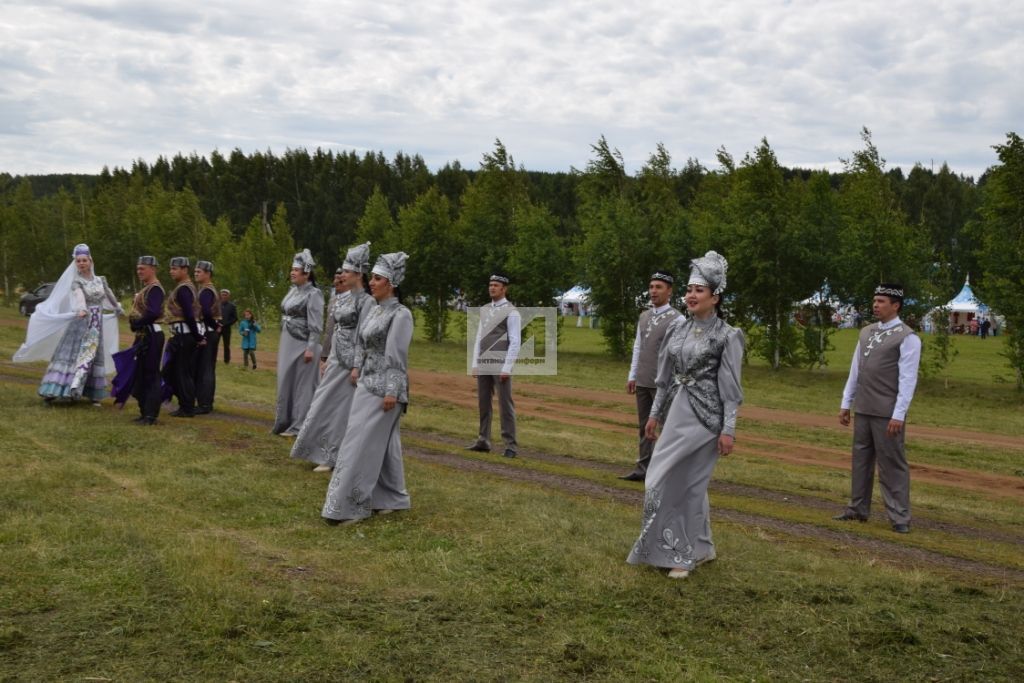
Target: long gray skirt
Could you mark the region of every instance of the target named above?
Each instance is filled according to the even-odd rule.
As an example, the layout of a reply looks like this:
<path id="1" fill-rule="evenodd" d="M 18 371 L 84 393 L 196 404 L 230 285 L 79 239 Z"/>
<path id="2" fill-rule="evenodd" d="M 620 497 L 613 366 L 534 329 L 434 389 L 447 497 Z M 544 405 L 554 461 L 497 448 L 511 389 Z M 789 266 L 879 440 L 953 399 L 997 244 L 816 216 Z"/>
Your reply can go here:
<path id="1" fill-rule="evenodd" d="M 348 429 L 342 442 L 322 512 L 324 518 L 338 520 L 369 518 L 375 510 L 401 510 L 411 508 L 410 496 L 405 488 L 404 472 L 399 424 L 404 405 L 398 404 L 390 411 L 381 410 L 383 399 L 358 386 L 353 397 Z"/>
<path id="2" fill-rule="evenodd" d="M 352 401 L 357 387 L 350 382 L 350 369 L 341 367 L 333 353 L 327 362 L 324 373 L 316 390 L 309 410 L 298 437 L 291 451 L 291 457 L 306 460 L 320 465 L 335 466 L 339 447 L 346 433 Z"/>
<path id="3" fill-rule="evenodd" d="M 286 331 L 282 329 L 278 355 L 277 378 L 277 397 L 275 422 L 271 433 L 278 434 L 298 435 L 309 410 L 319 379 L 319 366 L 320 344 L 312 348 L 313 360 L 307 363 L 303 361 L 306 348 L 306 342 L 295 339 Z"/>
<path id="4" fill-rule="evenodd" d="M 717 436 L 702 425 L 690 405 L 685 389 L 680 389 L 669 410 L 662 433 L 657 441 L 645 481 L 645 493 L 641 532 L 627 559 L 630 564 L 646 564 L 658 567 L 693 569 L 697 561 L 714 556 L 707 491 L 713 470 L 718 458 Z"/>

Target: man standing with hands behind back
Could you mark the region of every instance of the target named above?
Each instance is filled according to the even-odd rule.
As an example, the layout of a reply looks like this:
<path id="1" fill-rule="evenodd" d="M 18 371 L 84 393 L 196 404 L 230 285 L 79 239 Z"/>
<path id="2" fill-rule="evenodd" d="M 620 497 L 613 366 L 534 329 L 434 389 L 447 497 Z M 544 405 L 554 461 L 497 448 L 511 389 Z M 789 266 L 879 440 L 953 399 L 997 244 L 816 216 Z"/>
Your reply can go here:
<path id="1" fill-rule="evenodd" d="M 489 452 L 491 447 L 492 394 L 498 393 L 502 437 L 505 447 L 503 455 L 513 459 L 517 454 L 516 425 L 511 376 L 521 345 L 521 315 L 506 298 L 510 278 L 501 272 L 490 275 L 488 290 L 491 303 L 480 308 L 480 319 L 472 361 L 472 372 L 477 381 L 480 421 L 478 439 L 466 449 L 481 452 Z"/>
<path id="2" fill-rule="evenodd" d="M 898 317 L 903 305 L 904 289 L 900 284 L 880 284 L 874 291 L 873 312 L 878 322 L 861 329 L 842 400 L 839 421 L 845 427 L 851 423 L 851 406 L 856 409 L 852 455 L 851 500 L 845 511 L 833 519 L 844 521 L 867 521 L 870 511 L 874 471 L 876 461 L 887 514 L 896 533 L 908 533 L 910 526 L 909 467 L 905 452 L 905 420 L 916 386 L 921 349 L 921 339 Z"/>
<path id="3" fill-rule="evenodd" d="M 674 279 L 668 271 L 658 271 L 651 275 L 649 285 L 650 308 L 641 314 L 638 322 L 627 386 L 627 393 L 635 394 L 639 424 L 639 454 L 634 470 L 620 478 L 629 481 L 644 482 L 647 468 L 653 454 L 654 442 L 646 437 L 646 426 L 657 390 L 655 381 L 658 369 L 658 355 L 660 346 L 667 330 L 681 313 L 670 305 Z"/>
<path id="4" fill-rule="evenodd" d="M 230 347 L 232 327 L 239 321 L 236 305 L 231 301 L 231 292 L 227 289 L 221 289 L 219 292 L 220 300 L 221 318 L 221 326 L 220 341 L 223 346 L 223 363 L 230 364 L 231 358 Z"/>

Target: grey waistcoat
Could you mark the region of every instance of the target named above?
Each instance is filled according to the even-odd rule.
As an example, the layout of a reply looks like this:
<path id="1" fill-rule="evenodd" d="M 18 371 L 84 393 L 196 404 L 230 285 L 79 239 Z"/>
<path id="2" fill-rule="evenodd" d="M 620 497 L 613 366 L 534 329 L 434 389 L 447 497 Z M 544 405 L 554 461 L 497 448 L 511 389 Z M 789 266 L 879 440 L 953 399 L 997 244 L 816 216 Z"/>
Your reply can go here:
<path id="1" fill-rule="evenodd" d="M 658 365 L 658 353 L 661 343 L 672 323 L 680 314 L 678 310 L 670 308 L 658 315 L 654 315 L 653 309 L 648 309 L 641 314 L 637 324 L 637 328 L 640 334 L 640 352 L 636 372 L 636 384 L 641 387 L 655 388 Z"/>
<path id="2" fill-rule="evenodd" d="M 899 388 L 899 373 L 900 345 L 907 336 L 915 333 L 904 323 L 901 323 L 884 331 L 880 330 L 877 324 L 866 327 L 860 332 L 859 343 L 857 388 L 854 401 L 855 411 L 860 414 L 887 417 L 892 417 Z"/>

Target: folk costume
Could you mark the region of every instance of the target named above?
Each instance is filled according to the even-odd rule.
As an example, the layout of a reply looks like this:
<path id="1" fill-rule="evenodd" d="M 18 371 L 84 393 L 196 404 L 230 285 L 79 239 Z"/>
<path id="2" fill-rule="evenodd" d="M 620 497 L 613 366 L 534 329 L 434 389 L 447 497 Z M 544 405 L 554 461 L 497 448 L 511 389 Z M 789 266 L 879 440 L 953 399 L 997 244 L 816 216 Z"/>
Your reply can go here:
<path id="1" fill-rule="evenodd" d="M 633 472 L 623 478 L 639 481 L 644 480 L 654 449 L 654 442 L 646 438 L 645 429 L 656 394 L 656 380 L 659 348 L 673 322 L 682 315 L 669 302 L 664 305 L 647 309 L 639 317 L 633 348 L 631 364 L 628 376 L 628 382 L 635 382 L 635 392 L 639 429 L 638 457 Z M 671 286 L 675 280 L 671 274 L 660 271 L 653 274 L 649 280 L 660 280 Z"/>
<path id="2" fill-rule="evenodd" d="M 311 279 L 302 285 L 292 285 L 281 304 L 281 332 L 277 363 L 277 396 L 275 422 L 271 433 L 292 436 L 298 435 L 309 410 L 313 396 L 319 382 L 319 369 L 316 360 L 320 354 L 320 336 L 323 328 L 324 300 L 322 293 Z M 292 268 L 301 268 L 304 273 L 312 273 L 315 263 L 307 248 L 294 256 Z M 312 354 L 313 360 L 306 362 L 305 357 L 306 350 Z"/>
<path id="3" fill-rule="evenodd" d="M 304 423 L 290 456 L 312 462 L 324 468 L 334 468 L 338 450 L 345 435 L 356 387 L 350 379 L 352 369 L 357 367 L 357 358 L 361 353 L 357 331 L 376 306 L 374 298 L 363 288 L 341 292 L 332 297 L 328 313 L 328 336 L 324 345 L 327 363 Z M 342 269 L 362 274 L 369 271 L 370 242 L 349 249 Z"/>
<path id="4" fill-rule="evenodd" d="M 647 471 L 641 531 L 626 562 L 689 571 L 699 564 L 715 558 L 715 548 L 712 540 L 707 491 L 711 475 L 718 458 L 719 435 L 734 435 L 738 408 L 742 400 L 740 374 L 744 340 L 741 332 L 714 315 L 705 320 L 678 317 L 672 322 L 659 352 L 655 397 L 650 416 L 663 425 Z M 710 287 L 716 295 L 725 290 L 727 263 L 718 253 L 708 252 L 705 256 L 692 261 L 689 283 Z"/>
<path id="5" fill-rule="evenodd" d="M 520 350 L 521 342 L 521 315 L 507 299 L 503 297 L 480 308 L 480 318 L 472 359 L 472 367 L 476 375 L 478 399 L 479 427 L 477 441 L 468 449 L 483 452 L 491 450 L 492 416 L 492 397 L 496 392 L 498 397 L 501 432 L 505 457 L 516 457 L 517 450 L 515 405 L 512 396 L 512 372 Z M 491 274 L 490 281 L 508 285 L 511 279 L 503 273 Z"/>
<path id="6" fill-rule="evenodd" d="M 886 322 L 871 324 L 861 330 L 841 403 L 841 410 L 853 409 L 855 413 L 852 456 L 851 497 L 845 512 L 838 519 L 866 520 L 870 513 L 875 463 L 887 514 L 895 531 L 908 532 L 910 521 L 910 473 L 905 451 L 905 429 L 901 428 L 896 436 L 889 436 L 887 432 L 890 420 L 905 421 L 916 386 L 922 344 L 920 338 L 898 316 Z M 874 293 L 902 303 L 904 290 L 899 284 L 878 285 Z"/>
<path id="7" fill-rule="evenodd" d="M 179 408 L 170 414 L 176 417 L 193 417 L 196 412 L 196 359 L 201 350 L 200 343 L 204 338 L 205 328 L 201 321 L 201 313 L 196 288 L 191 279 L 186 278 L 175 286 L 167 300 L 166 320 L 172 335 L 166 346 L 162 373 L 171 393 L 177 400 Z M 170 267 L 189 268 L 191 263 L 187 257 L 173 257 L 170 262 Z M 165 399 L 170 399 L 165 389 Z"/>
<path id="8" fill-rule="evenodd" d="M 116 316 L 103 314 L 104 305 L 123 316 L 123 310 L 104 277 L 95 274 L 87 244 L 78 244 L 73 250 L 72 261 L 54 287 L 49 298 L 38 306 L 30 318 L 27 339 L 12 359 L 18 362 L 46 359 L 50 361 L 39 386 L 38 394 L 47 400 L 84 398 L 97 403 L 108 394 L 106 374 L 114 370 L 112 355 L 117 349 L 117 329 Z M 76 260 L 80 256 L 90 257 L 89 272 L 84 274 L 78 270 Z"/>
<path id="9" fill-rule="evenodd" d="M 216 389 L 216 367 L 218 355 L 218 345 L 221 339 L 222 317 L 221 303 L 218 290 L 210 281 L 198 288 L 198 300 L 201 319 L 204 329 L 205 345 L 197 349 L 195 367 L 195 378 L 197 409 L 197 414 L 207 414 L 212 411 Z M 199 260 L 196 265 L 197 268 L 213 275 L 213 265 L 210 261 Z"/>
<path id="10" fill-rule="evenodd" d="M 161 360 L 164 348 L 165 336 L 164 329 L 165 291 L 158 280 L 146 284 L 134 295 L 129 317 L 130 328 L 136 334 L 133 346 L 115 355 L 114 359 L 117 367 L 117 374 L 113 382 L 115 403 L 125 404 L 130 396 L 138 401 L 140 416 L 134 421 L 143 425 L 153 425 L 158 417 L 162 400 L 161 371 Z M 141 256 L 138 260 L 139 265 L 158 267 L 157 259 L 152 256 Z"/>
<path id="11" fill-rule="evenodd" d="M 411 508 L 411 501 L 405 485 L 399 422 L 409 402 L 408 351 L 413 332 L 412 313 L 393 296 L 379 302 L 359 328 L 358 334 L 359 344 L 355 361 L 360 373 L 347 428 L 340 448 L 322 512 L 326 520 L 349 521 L 367 518 L 375 511 L 391 511 Z M 371 272 L 387 278 L 396 288 L 404 278 L 407 254 L 399 252 L 380 256 Z M 395 408 L 383 410 L 382 401 L 385 397 L 395 397 Z"/>

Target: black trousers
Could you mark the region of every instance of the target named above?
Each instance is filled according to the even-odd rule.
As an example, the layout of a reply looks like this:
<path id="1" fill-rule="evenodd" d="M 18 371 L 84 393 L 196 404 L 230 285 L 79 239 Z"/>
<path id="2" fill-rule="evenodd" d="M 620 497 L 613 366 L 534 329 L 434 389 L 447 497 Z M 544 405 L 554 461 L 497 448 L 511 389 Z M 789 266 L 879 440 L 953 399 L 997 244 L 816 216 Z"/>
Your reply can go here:
<path id="1" fill-rule="evenodd" d="M 159 415 L 161 400 L 161 380 L 160 365 L 164 344 L 164 332 L 144 331 L 142 335 L 141 343 L 137 349 L 135 359 L 136 367 L 132 390 L 132 395 L 138 402 L 141 416 L 155 420 Z"/>
<path id="2" fill-rule="evenodd" d="M 231 350 L 230 346 L 231 336 L 231 326 L 223 326 L 221 330 L 220 337 L 223 348 L 223 361 L 225 364 L 229 364 L 231 360 Z M 216 361 L 217 354 L 215 353 L 213 357 Z"/>
<path id="3" fill-rule="evenodd" d="M 216 330 L 205 333 L 206 347 L 196 348 L 195 359 L 195 387 L 197 406 L 202 412 L 212 410 L 216 388 L 216 367 L 218 356 L 218 343 L 221 336 Z"/>
<path id="4" fill-rule="evenodd" d="M 196 403 L 195 380 L 195 359 L 197 347 L 195 339 L 189 332 L 174 334 L 168 342 L 168 359 L 163 368 L 163 378 L 172 388 L 174 395 L 177 399 L 179 408 L 183 413 L 191 414 L 195 412 Z"/>

